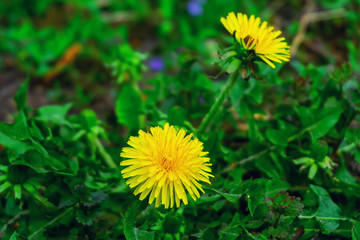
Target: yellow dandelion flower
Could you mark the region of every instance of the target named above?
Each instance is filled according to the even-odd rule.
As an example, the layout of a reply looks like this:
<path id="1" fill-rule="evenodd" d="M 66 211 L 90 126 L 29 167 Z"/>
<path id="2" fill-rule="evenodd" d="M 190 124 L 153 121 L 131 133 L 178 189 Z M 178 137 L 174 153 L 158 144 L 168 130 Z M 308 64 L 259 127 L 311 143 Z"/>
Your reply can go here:
<path id="1" fill-rule="evenodd" d="M 126 159 L 119 164 L 127 167 L 121 171 L 123 177 L 129 179 L 125 182 L 132 188 L 136 187 L 134 193 L 136 195 L 140 194 L 140 200 L 144 200 L 150 193 L 149 202 L 150 205 L 155 199 L 155 206 L 158 207 L 162 203 L 166 208 L 173 207 L 175 202 L 178 208 L 180 205 L 180 199 L 185 205 L 189 204 L 186 192 L 195 200 L 200 197 L 199 190 L 204 193 L 202 186 L 198 181 L 202 181 L 211 184 L 208 177 L 213 177 L 210 173 L 210 159 L 206 156 L 209 152 L 203 152 L 203 144 L 196 138 L 191 140 L 193 134 L 187 135 L 184 129 L 177 130 L 172 126 L 167 123 L 163 128 L 159 127 L 154 127 L 150 128 L 150 132 L 139 131 L 139 137 L 130 137 L 128 144 L 132 147 L 124 147 L 120 155 Z"/>
<path id="2" fill-rule="evenodd" d="M 230 12 L 226 18 L 221 18 L 221 22 L 229 32 L 233 35 L 235 34 L 235 37 L 245 50 L 254 50 L 256 55 L 273 68 L 275 68 L 274 62 L 280 63 L 283 61 L 290 61 L 290 53 L 288 44 L 284 40 L 286 39 L 283 37 L 278 38 L 282 32 L 280 31 L 275 31 L 273 26 L 268 26 L 268 23 L 265 21 L 261 23 L 260 17 L 255 18 L 252 14 L 249 19 L 246 14 L 238 13 L 236 17 L 235 12 Z"/>

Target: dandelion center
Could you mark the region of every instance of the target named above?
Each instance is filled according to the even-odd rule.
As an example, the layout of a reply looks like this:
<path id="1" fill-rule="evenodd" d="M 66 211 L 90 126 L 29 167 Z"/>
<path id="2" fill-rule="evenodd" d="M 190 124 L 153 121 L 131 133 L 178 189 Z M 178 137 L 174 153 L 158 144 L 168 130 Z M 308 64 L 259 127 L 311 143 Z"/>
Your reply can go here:
<path id="1" fill-rule="evenodd" d="M 130 137 L 128 144 L 132 147 L 124 147 L 121 156 L 128 159 L 121 162 L 121 166 L 128 166 L 122 172 L 123 177 L 129 179 L 125 182 L 132 188 L 135 188 L 134 195 L 140 194 L 140 201 L 150 195 L 149 200 L 150 205 L 155 199 L 155 206 L 158 207 L 161 203 L 167 208 L 175 205 L 179 208 L 181 200 L 185 205 L 188 204 L 187 192 L 195 202 L 200 196 L 199 190 L 204 193 L 199 180 L 210 184 L 209 177 L 214 177 L 209 173 L 211 172 L 209 158 L 205 157 L 208 153 L 203 151 L 202 143 L 197 139 L 192 139 L 192 134 L 186 136 L 185 130 L 177 130 L 172 126 L 165 124 L 164 128 L 158 127 L 154 127 L 150 128 L 150 132 L 139 131 L 139 137 Z"/>
<path id="2" fill-rule="evenodd" d="M 162 166 L 164 170 L 169 171 L 173 171 L 174 167 L 175 169 L 174 162 L 174 157 L 170 155 L 165 155 L 160 161 L 160 165 Z"/>
<path id="3" fill-rule="evenodd" d="M 243 40 L 242 38 L 242 43 L 245 49 L 250 50 L 254 49 L 255 48 L 257 43 L 258 43 L 258 39 L 256 39 L 253 37 L 249 35 L 247 35 Z"/>

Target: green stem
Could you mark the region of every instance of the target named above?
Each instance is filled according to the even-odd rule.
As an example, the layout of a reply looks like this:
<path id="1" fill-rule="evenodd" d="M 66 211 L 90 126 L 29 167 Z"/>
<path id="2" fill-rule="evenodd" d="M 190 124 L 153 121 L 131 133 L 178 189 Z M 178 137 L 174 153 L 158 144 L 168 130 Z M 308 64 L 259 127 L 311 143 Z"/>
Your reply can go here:
<path id="1" fill-rule="evenodd" d="M 25 215 L 29 214 L 29 210 L 24 210 L 26 211 L 22 211 L 17 214 L 7 222 L 4 224 L 0 231 L 0 238 L 2 239 L 3 235 L 4 236 L 7 229 L 7 226 L 12 224 L 18 219 L 24 215 Z"/>
<path id="2" fill-rule="evenodd" d="M 98 138 L 99 137 L 95 137 L 94 140 L 94 142 L 100 154 L 103 158 L 104 159 L 106 164 L 111 168 L 116 169 L 118 169 L 118 167 L 115 163 L 111 156 L 107 153 L 104 147 Z"/>
<path id="3" fill-rule="evenodd" d="M 237 226 L 241 226 L 242 228 L 245 232 L 250 238 L 255 240 L 262 239 L 266 239 L 261 233 L 258 237 L 257 235 L 256 237 L 251 234 L 242 224 L 238 224 Z"/>
<path id="4" fill-rule="evenodd" d="M 239 74 L 239 70 L 235 70 L 230 76 L 225 86 L 222 90 L 220 94 L 214 103 L 211 107 L 208 113 L 207 113 L 198 129 L 198 133 L 201 134 L 205 132 L 214 116 L 222 105 L 228 96 L 230 91 L 237 79 Z"/>
<path id="5" fill-rule="evenodd" d="M 310 219 L 315 218 L 325 220 L 339 220 L 346 221 L 350 221 L 352 220 L 348 218 L 338 217 L 330 217 L 314 216 L 307 216 L 302 215 L 298 216 L 298 218 L 303 219 Z"/>
<path id="6" fill-rule="evenodd" d="M 269 152 L 270 151 L 274 150 L 276 147 L 277 146 L 272 146 L 262 151 L 248 157 L 238 161 L 233 164 L 235 165 L 231 165 L 225 168 L 217 174 L 217 176 L 230 171 L 234 169 L 236 166 L 241 165 L 245 165 L 247 163 L 257 159 L 258 158 L 263 155 Z"/>
<path id="7" fill-rule="evenodd" d="M 42 231 L 47 227 L 48 227 L 54 223 L 67 214 L 73 210 L 73 208 L 71 207 L 67 209 L 67 210 L 60 214 L 51 221 L 44 225 L 39 229 L 31 234 L 28 239 L 30 240 L 36 237 L 38 233 L 39 234 Z"/>

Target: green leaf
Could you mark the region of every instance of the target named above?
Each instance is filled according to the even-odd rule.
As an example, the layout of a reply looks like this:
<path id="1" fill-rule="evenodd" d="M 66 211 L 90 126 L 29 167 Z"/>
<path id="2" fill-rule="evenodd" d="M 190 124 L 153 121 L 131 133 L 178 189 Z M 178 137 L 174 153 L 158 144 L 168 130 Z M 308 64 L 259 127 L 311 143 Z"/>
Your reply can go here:
<path id="1" fill-rule="evenodd" d="M 308 177 L 309 179 L 313 179 L 316 174 L 318 170 L 318 168 L 317 164 L 313 163 L 315 164 L 312 164 L 309 170 Z"/>
<path id="2" fill-rule="evenodd" d="M 310 156 L 317 162 L 320 162 L 324 160 L 324 158 L 326 158 L 329 151 L 328 145 L 326 142 L 320 141 L 316 141 L 315 143 L 314 141 L 311 147 L 311 152 Z"/>
<path id="3" fill-rule="evenodd" d="M 327 108 L 322 111 L 321 111 L 317 117 L 319 119 L 315 124 L 310 127 L 310 132 L 313 142 L 319 138 L 325 135 L 338 121 L 342 113 L 343 109 L 339 108 Z"/>
<path id="4" fill-rule="evenodd" d="M 196 203 L 198 204 L 205 203 L 215 202 L 219 200 L 220 198 L 221 200 L 221 196 L 219 195 L 213 195 L 211 196 L 200 196 L 202 197 L 198 199 Z M 226 201 L 225 199 L 224 201 Z"/>
<path id="5" fill-rule="evenodd" d="M 354 108 L 358 111 L 360 110 L 360 97 L 359 84 L 356 78 L 354 78 L 354 79 L 346 81 L 342 86 L 343 92 L 345 96 L 344 97 L 345 99 L 349 101 Z"/>
<path id="6" fill-rule="evenodd" d="M 83 209 L 78 209 L 75 213 L 75 217 L 77 221 L 83 225 L 87 226 L 91 226 L 94 222 L 99 214 L 100 213 L 96 210 L 98 209 L 90 208 L 87 208 Z"/>
<path id="7" fill-rule="evenodd" d="M 5 182 L 1 185 L 0 186 L 0 193 L 1 193 L 6 190 L 10 187 L 11 187 L 11 183 L 7 181 Z"/>
<path id="8" fill-rule="evenodd" d="M 360 222 L 353 221 L 352 234 L 352 240 L 360 240 Z"/>
<path id="9" fill-rule="evenodd" d="M 337 218 L 341 219 L 340 213 L 340 209 L 332 200 L 327 191 L 323 188 L 319 186 L 314 185 L 310 185 L 310 187 L 318 197 L 319 202 L 318 207 L 318 209 L 314 215 L 315 217 L 319 217 L 320 218 L 316 218 L 322 228 L 324 233 L 328 234 L 334 231 L 335 230 L 339 227 L 339 220 L 337 220 Z"/>
<path id="10" fill-rule="evenodd" d="M 256 103 L 260 104 L 262 101 L 262 90 L 260 85 L 256 79 L 252 78 L 249 81 L 249 87 L 245 92 L 246 95 L 251 97 Z"/>
<path id="11" fill-rule="evenodd" d="M 63 162 L 67 162 L 65 161 L 69 159 L 68 158 L 54 152 L 53 151 L 53 155 L 56 157 L 50 156 L 46 156 L 36 151 L 29 151 L 25 154 L 24 158 L 19 158 L 22 160 L 27 164 L 24 164 L 30 167 L 34 170 L 39 173 L 43 173 L 48 171 L 47 170 L 51 169 L 55 171 L 60 171 L 66 169 L 66 167 Z"/>
<path id="12" fill-rule="evenodd" d="M 222 55 L 219 57 L 223 60 L 228 60 L 228 59 L 237 55 L 237 52 L 232 50 L 230 51 L 225 52 L 223 55 Z"/>
<path id="13" fill-rule="evenodd" d="M 253 216 L 257 206 L 264 201 L 265 187 L 265 185 L 268 180 L 269 179 L 260 178 L 256 179 L 251 179 L 246 181 L 242 183 L 241 188 L 245 190 L 246 197 L 247 203 L 248 201 L 248 206 L 251 216 Z"/>
<path id="14" fill-rule="evenodd" d="M 39 140 L 44 140 L 44 136 L 45 137 L 42 131 L 34 120 L 31 120 L 29 128 L 30 135 L 34 138 L 38 139 Z M 48 131 L 47 132 L 49 133 L 51 130 L 47 128 Z M 46 135 L 48 136 L 50 135 Z"/>
<path id="15" fill-rule="evenodd" d="M 284 191 L 286 191 L 290 186 L 290 184 L 284 181 L 277 179 L 272 179 L 268 181 L 267 181 L 265 185 L 265 193 L 267 197 L 276 195 L 279 192 L 283 190 Z"/>
<path id="16" fill-rule="evenodd" d="M 268 129 L 266 132 L 266 135 L 268 138 L 273 144 L 281 146 L 286 147 L 288 143 L 288 136 L 281 130 L 272 129 Z"/>
<path id="17" fill-rule="evenodd" d="M 260 130 L 259 122 L 252 118 L 249 118 L 247 121 L 248 127 L 249 125 L 249 130 L 248 134 L 250 139 L 250 143 L 256 145 L 259 143 L 264 141 L 265 140 L 265 136 L 264 135 Z"/>
<path id="18" fill-rule="evenodd" d="M 124 233 L 127 240 L 153 240 L 155 236 L 155 232 L 148 232 L 143 230 L 139 230 L 135 225 L 135 220 L 137 211 L 141 204 L 141 201 L 137 200 L 133 203 L 133 204 L 131 208 L 126 212 L 124 222 Z"/>
<path id="19" fill-rule="evenodd" d="M 212 81 L 209 80 L 207 76 L 203 74 L 199 74 L 196 79 L 195 84 L 197 86 L 201 88 L 203 88 L 211 91 L 213 88 L 213 86 Z"/>
<path id="20" fill-rule="evenodd" d="M 179 233 L 181 227 L 184 220 L 184 218 L 181 214 L 174 212 L 171 212 L 167 213 L 164 220 L 163 221 L 162 225 L 162 229 L 164 229 L 164 232 L 171 234 L 175 234 Z"/>
<path id="21" fill-rule="evenodd" d="M 186 110 L 183 108 L 178 106 L 174 106 L 170 108 L 167 115 L 168 115 L 168 120 L 169 124 L 174 125 L 183 125 L 184 122 L 186 118 Z"/>
<path id="22" fill-rule="evenodd" d="M 73 139 L 76 139 L 87 133 L 87 136 L 91 143 L 95 146 L 97 141 L 97 136 L 100 136 L 106 140 L 108 140 L 107 135 L 104 128 L 101 126 L 102 122 L 98 119 L 96 114 L 93 110 L 87 109 L 86 109 L 81 112 L 80 117 L 81 115 L 81 122 L 83 129 L 79 131 L 76 135 L 74 135 Z M 83 131 L 86 130 L 85 132 Z"/>
<path id="23" fill-rule="evenodd" d="M 269 161 L 269 154 L 265 154 L 256 158 L 255 163 L 256 168 L 257 168 L 265 173 L 269 177 L 273 177 L 278 179 L 281 178 L 280 175 L 279 171 L 275 164 L 277 164 L 274 162 L 278 160 Z"/>
<path id="24" fill-rule="evenodd" d="M 293 161 L 296 165 L 303 164 L 306 166 L 310 166 L 311 164 L 315 162 L 316 161 L 312 158 L 308 157 L 301 157 L 303 158 L 294 159 Z"/>
<path id="25" fill-rule="evenodd" d="M 17 106 L 17 110 L 19 111 L 23 110 L 26 106 L 27 93 L 29 85 L 29 78 L 27 78 L 19 87 L 19 88 L 14 97 Z"/>
<path id="26" fill-rule="evenodd" d="M 355 186 L 357 185 L 357 179 L 355 177 L 351 175 L 349 171 L 347 170 L 346 165 L 344 160 L 341 160 L 341 164 L 340 167 L 337 168 L 335 176 L 341 181 L 347 184 Z"/>
<path id="27" fill-rule="evenodd" d="M 53 122 L 54 124 L 61 125 L 66 125 L 72 128 L 72 124 L 66 120 L 66 116 L 68 111 L 69 111 L 72 106 L 72 102 L 62 106 L 60 105 L 50 105 L 44 106 L 38 109 L 36 119 L 41 121 L 48 122 Z"/>
<path id="28" fill-rule="evenodd" d="M 231 62 L 230 62 L 226 68 L 226 70 L 224 70 L 230 74 L 234 73 L 236 70 L 237 72 L 241 64 L 241 61 L 239 59 L 235 58 L 233 58 Z"/>
<path id="29" fill-rule="evenodd" d="M 207 234 L 208 234 L 208 231 L 210 231 L 214 229 L 216 227 L 221 223 L 219 219 L 217 219 L 211 222 L 206 226 L 201 228 L 198 233 L 194 234 L 191 234 L 195 237 L 200 240 L 209 239 Z M 215 239 L 215 237 L 211 238 L 210 239 Z"/>
<path id="30" fill-rule="evenodd" d="M 343 108 L 334 107 L 330 107 L 321 109 L 311 110 L 307 108 L 301 107 L 297 107 L 295 110 L 300 118 L 304 129 L 303 131 L 308 131 L 310 134 L 313 142 L 322 137 L 332 128 L 333 128 L 338 121 L 343 111 Z"/>
<path id="31" fill-rule="evenodd" d="M 281 224 L 280 224 L 276 227 L 272 227 L 274 226 L 269 227 L 268 232 L 268 233 L 271 237 L 271 239 L 290 239 L 288 238 L 289 232 L 288 227 Z"/>
<path id="32" fill-rule="evenodd" d="M 123 124 L 131 129 L 139 129 L 141 124 L 140 123 L 140 117 L 144 111 L 143 102 L 140 95 L 138 91 L 134 89 L 135 88 L 128 84 L 124 85 L 116 101 L 116 112 L 117 118 L 119 123 Z"/>
<path id="33" fill-rule="evenodd" d="M 86 109 L 81 112 L 82 119 L 84 126 L 87 130 L 91 130 L 94 127 L 98 125 L 98 121 L 96 113 L 92 110 L 90 109 Z"/>
<path id="34" fill-rule="evenodd" d="M 31 184 L 27 182 L 25 182 L 22 186 L 30 195 L 40 203 L 47 208 L 51 209 L 53 210 L 58 208 L 53 204 L 46 199 L 48 198 L 43 197 L 35 187 Z"/>
<path id="35" fill-rule="evenodd" d="M 304 126 L 302 127 L 307 127 L 311 125 L 311 124 L 315 122 L 315 118 L 313 112 L 312 113 L 311 109 L 301 106 L 297 106 L 299 107 L 295 107 L 295 110 L 300 119 L 301 123 Z"/>
<path id="36" fill-rule="evenodd" d="M 295 61 L 291 61 L 290 65 L 297 71 L 300 76 L 305 76 L 306 70 L 306 66 L 302 63 L 300 61 L 294 60 Z"/>
<path id="37" fill-rule="evenodd" d="M 240 216 L 238 212 L 236 212 L 230 224 L 222 230 L 220 232 L 220 239 L 229 240 L 233 240 L 238 239 L 239 234 L 242 232 L 240 218 Z"/>
<path id="38" fill-rule="evenodd" d="M 28 150 L 33 148 L 33 147 L 30 143 L 25 141 L 26 140 L 30 140 L 31 138 L 30 134 L 28 130 L 27 122 L 26 117 L 23 111 L 20 111 L 16 118 L 14 123 L 13 124 L 9 124 L 1 122 L 0 123 L 0 144 L 1 144 L 15 152 L 18 155 L 25 153 Z"/>
<path id="39" fill-rule="evenodd" d="M 164 17 L 165 18 L 169 19 L 170 18 L 173 16 L 175 7 L 175 1 L 173 0 L 161 0 L 160 3 L 160 9 Z"/>
<path id="40" fill-rule="evenodd" d="M 7 148 L 8 148 L 15 152 L 16 155 L 20 155 L 24 153 L 30 149 L 32 149 L 32 146 L 26 143 L 19 140 L 17 140 L 6 135 L 1 132 L 1 129 L 0 131 L 0 144 L 1 144 Z"/>
<path id="41" fill-rule="evenodd" d="M 225 193 L 217 190 L 217 189 L 207 187 L 204 189 L 207 189 L 219 194 L 220 195 L 227 199 L 228 201 L 232 202 L 236 202 L 240 199 L 243 194 L 242 193 L 240 194 Z"/>
<path id="42" fill-rule="evenodd" d="M 20 184 L 16 184 L 15 186 L 14 184 L 14 188 L 15 198 L 17 199 L 21 199 L 22 193 L 21 186 Z"/>
<path id="43" fill-rule="evenodd" d="M 135 235 L 137 240 L 154 240 L 155 238 L 155 232 L 151 232 L 143 230 L 136 228 L 134 230 Z"/>
<path id="44" fill-rule="evenodd" d="M 16 231 L 11 235 L 11 236 L 9 240 L 21 240 L 21 239 L 18 235 Z"/>
<path id="45" fill-rule="evenodd" d="M 247 82 L 240 81 L 236 81 L 234 85 L 230 91 L 229 96 L 232 103 L 234 105 L 239 102 L 239 98 L 240 100 L 240 104 L 244 96 L 246 88 L 247 88 L 248 84 Z"/>
<path id="46" fill-rule="evenodd" d="M 1 132 L 6 135 L 18 140 L 26 140 L 31 138 L 30 134 L 28 130 L 27 120 L 24 112 L 20 111 L 18 115 L 17 115 L 14 123 L 13 124 L 9 124 L 1 122 L 0 123 L 0 132 Z"/>

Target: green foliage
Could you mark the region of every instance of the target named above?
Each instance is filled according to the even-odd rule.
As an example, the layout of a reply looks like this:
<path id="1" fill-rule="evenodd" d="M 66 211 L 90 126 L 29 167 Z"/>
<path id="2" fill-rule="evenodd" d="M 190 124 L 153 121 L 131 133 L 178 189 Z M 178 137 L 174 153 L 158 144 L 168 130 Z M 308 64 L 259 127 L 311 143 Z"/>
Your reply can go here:
<path id="1" fill-rule="evenodd" d="M 323 231 L 328 234 L 338 228 L 339 224 L 339 219 L 341 219 L 340 214 L 340 209 L 332 200 L 326 190 L 321 187 L 313 185 L 309 186 L 319 198 L 318 203 L 318 208 L 314 215 L 317 220 L 318 220 Z"/>
<path id="2" fill-rule="evenodd" d="M 0 5 L 0 100 L 2 104 L 0 126 L 0 239 L 167 239 L 225 239 L 360 239 L 360 220 L 359 209 L 360 187 L 359 175 L 360 157 L 360 90 L 359 1 L 304 1 L 305 7 L 297 1 L 288 1 L 284 4 L 266 1 L 195 0 L 183 1 L 168 0 L 148 1 L 46 0 L 42 1 L 4 0 Z M 173 209 L 156 208 L 134 197 L 121 174 L 119 154 L 130 136 L 167 122 L 185 130 L 202 141 L 212 164 L 211 186 L 202 184 L 205 193 L 195 201 L 189 198 L 189 204 Z M 282 32 L 294 53 L 289 63 L 280 64 L 273 69 L 263 63 L 248 64 L 249 53 L 237 46 L 226 48 L 233 41 L 219 21 L 220 17 L 239 10 L 245 14 L 258 16 Z M 295 42 L 301 38 L 299 47 Z"/>
<path id="3" fill-rule="evenodd" d="M 281 146 L 286 147 L 288 142 L 288 138 L 286 134 L 286 132 L 280 130 L 272 129 L 268 129 L 266 132 L 266 134 L 268 138 L 273 144 Z"/>
<path id="4" fill-rule="evenodd" d="M 21 239 L 16 232 L 16 231 L 11 235 L 10 240 L 20 240 Z"/>
<path id="5" fill-rule="evenodd" d="M 149 232 L 136 228 L 134 223 L 136 215 L 136 213 L 139 207 L 141 202 L 138 201 L 137 200 L 127 212 L 125 216 L 124 223 L 124 232 L 126 239 L 133 240 L 141 240 L 139 239 L 149 240 L 154 239 L 154 232 Z"/>
<path id="6" fill-rule="evenodd" d="M 360 239 L 360 226 L 359 222 L 354 222 L 352 230 L 352 238 L 353 240 L 357 240 Z"/>
<path id="7" fill-rule="evenodd" d="M 123 124 L 131 129 L 140 129 L 143 125 L 141 122 L 141 116 L 144 111 L 143 102 L 140 95 L 138 90 L 134 87 L 128 84 L 123 86 L 120 92 L 116 102 L 116 112 L 117 118 L 119 123 Z"/>
<path id="8" fill-rule="evenodd" d="M 142 71 L 146 70 L 146 66 L 142 62 L 146 59 L 146 55 L 139 52 L 134 51 L 128 43 L 126 43 L 119 46 L 119 55 L 115 61 L 111 62 L 109 66 L 112 70 L 112 74 L 117 77 L 117 81 L 120 85 L 124 81 L 130 79 L 137 81 L 141 76 Z"/>
<path id="9" fill-rule="evenodd" d="M 237 239 L 241 232 L 242 232 L 240 218 L 239 213 L 235 213 L 235 214 L 230 224 L 222 230 L 221 231 L 219 235 L 220 235 L 220 239 L 225 239 L 232 240 Z"/>

